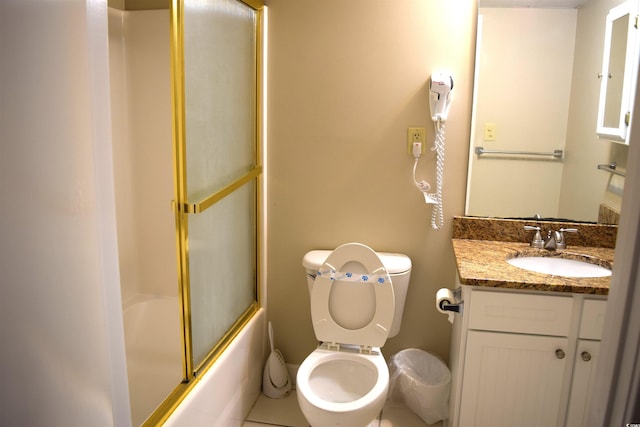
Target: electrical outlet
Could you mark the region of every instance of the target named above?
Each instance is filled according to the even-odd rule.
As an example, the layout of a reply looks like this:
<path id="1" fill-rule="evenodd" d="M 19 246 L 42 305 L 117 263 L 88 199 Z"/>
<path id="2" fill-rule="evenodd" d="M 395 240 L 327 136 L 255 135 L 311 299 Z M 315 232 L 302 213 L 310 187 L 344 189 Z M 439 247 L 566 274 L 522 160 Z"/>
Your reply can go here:
<path id="1" fill-rule="evenodd" d="M 420 142 L 422 145 L 421 150 L 421 154 L 425 154 L 425 137 L 426 131 L 424 127 L 409 127 L 407 134 L 407 146 L 408 154 L 413 155 L 413 142 Z"/>
<path id="2" fill-rule="evenodd" d="M 496 139 L 496 135 L 497 127 L 495 123 L 485 123 L 484 130 L 484 141 L 495 141 Z"/>

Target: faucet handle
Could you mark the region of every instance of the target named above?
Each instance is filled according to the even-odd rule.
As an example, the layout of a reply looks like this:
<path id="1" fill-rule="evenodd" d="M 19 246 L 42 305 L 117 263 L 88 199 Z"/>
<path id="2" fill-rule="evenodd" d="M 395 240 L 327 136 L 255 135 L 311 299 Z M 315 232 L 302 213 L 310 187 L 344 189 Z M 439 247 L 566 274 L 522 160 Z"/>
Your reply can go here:
<path id="1" fill-rule="evenodd" d="M 561 228 L 557 233 L 557 240 L 556 245 L 558 249 L 566 249 L 566 242 L 564 234 L 565 232 L 574 233 L 578 233 L 578 229 L 574 228 Z"/>
<path id="2" fill-rule="evenodd" d="M 525 231 L 534 231 L 536 232 L 533 239 L 530 244 L 531 247 L 538 248 L 543 248 L 544 246 L 544 240 L 543 240 L 540 232 L 542 228 L 535 226 L 524 226 Z"/>
<path id="3" fill-rule="evenodd" d="M 562 228 L 559 230 L 562 234 L 563 232 L 578 233 L 578 229 L 574 228 Z"/>

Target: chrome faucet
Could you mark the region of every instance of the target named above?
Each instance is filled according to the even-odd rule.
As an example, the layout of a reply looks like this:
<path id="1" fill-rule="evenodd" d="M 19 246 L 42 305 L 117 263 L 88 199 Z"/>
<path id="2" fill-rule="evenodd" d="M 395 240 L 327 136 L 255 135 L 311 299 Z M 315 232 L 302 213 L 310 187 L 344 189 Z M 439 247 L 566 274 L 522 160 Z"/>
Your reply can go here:
<path id="1" fill-rule="evenodd" d="M 566 249 L 566 242 L 564 234 L 566 232 L 578 233 L 578 230 L 574 228 L 562 228 L 558 231 L 549 230 L 548 233 L 547 238 L 544 242 L 544 249 L 551 250 L 562 249 Z"/>
<path id="2" fill-rule="evenodd" d="M 558 231 L 549 230 L 546 239 L 543 239 L 541 235 L 541 228 L 536 226 L 524 226 L 524 229 L 528 231 L 536 231 L 530 245 L 531 247 L 550 250 L 562 249 L 566 249 L 566 242 L 564 234 L 566 232 L 578 233 L 578 230 L 574 228 L 562 228 Z"/>

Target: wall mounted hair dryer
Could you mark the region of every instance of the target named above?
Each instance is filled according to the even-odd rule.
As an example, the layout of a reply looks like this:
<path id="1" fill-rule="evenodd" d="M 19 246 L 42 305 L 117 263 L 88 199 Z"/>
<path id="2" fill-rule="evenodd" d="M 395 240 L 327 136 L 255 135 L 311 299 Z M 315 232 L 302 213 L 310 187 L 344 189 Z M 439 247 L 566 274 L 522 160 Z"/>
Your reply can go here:
<path id="1" fill-rule="evenodd" d="M 445 146 L 445 126 L 451 102 L 451 94 L 453 87 L 453 79 L 451 75 L 443 72 L 434 72 L 429 80 L 429 100 L 431 115 L 436 132 L 434 144 L 431 150 L 436 152 L 436 191 L 429 194 L 430 186 L 425 180 L 417 181 L 416 176 L 416 169 L 419 159 L 422 154 L 420 142 L 413 142 L 413 149 L 414 163 L 413 170 L 413 180 L 415 185 L 423 194 L 426 203 L 432 205 L 432 212 L 431 225 L 434 230 L 440 230 L 443 226 L 444 222 L 443 205 L 443 188 L 444 168 Z"/>
<path id="2" fill-rule="evenodd" d="M 451 92 L 453 88 L 453 79 L 451 75 L 440 72 L 436 72 L 431 76 L 429 84 L 429 96 L 431 116 L 433 121 L 446 121 L 448 114 L 451 101 Z"/>
<path id="3" fill-rule="evenodd" d="M 443 186 L 444 170 L 445 148 L 445 126 L 451 102 L 451 94 L 453 87 L 453 79 L 451 75 L 441 72 L 436 72 L 432 74 L 429 85 L 429 97 L 431 114 L 436 132 L 436 136 L 432 150 L 436 151 L 437 155 L 436 166 L 436 192 L 430 195 L 435 202 L 432 213 L 431 224 L 433 229 L 438 230 L 442 228 L 444 223 L 443 204 Z"/>

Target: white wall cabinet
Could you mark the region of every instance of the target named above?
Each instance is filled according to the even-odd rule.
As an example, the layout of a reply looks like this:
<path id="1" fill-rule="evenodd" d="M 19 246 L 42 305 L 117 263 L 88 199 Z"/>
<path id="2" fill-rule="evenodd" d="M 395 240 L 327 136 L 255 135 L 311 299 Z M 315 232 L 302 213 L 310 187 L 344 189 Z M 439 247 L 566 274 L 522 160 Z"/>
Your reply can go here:
<path id="1" fill-rule="evenodd" d="M 603 297 L 543 292 L 534 293 L 461 286 L 464 305 L 463 316 L 456 316 L 453 333 L 451 367 L 453 375 L 451 402 L 450 425 L 463 427 L 542 426 L 582 426 L 589 397 L 597 358 L 606 301 Z"/>
<path id="2" fill-rule="evenodd" d="M 639 34 L 637 21 L 640 3 L 636 0 L 628 0 L 610 10 L 606 18 L 605 35 L 602 70 L 599 75 L 600 81 L 600 95 L 597 120 L 597 133 L 599 137 L 612 141 L 629 144 L 629 128 L 634 99 L 636 78 L 638 71 Z"/>

